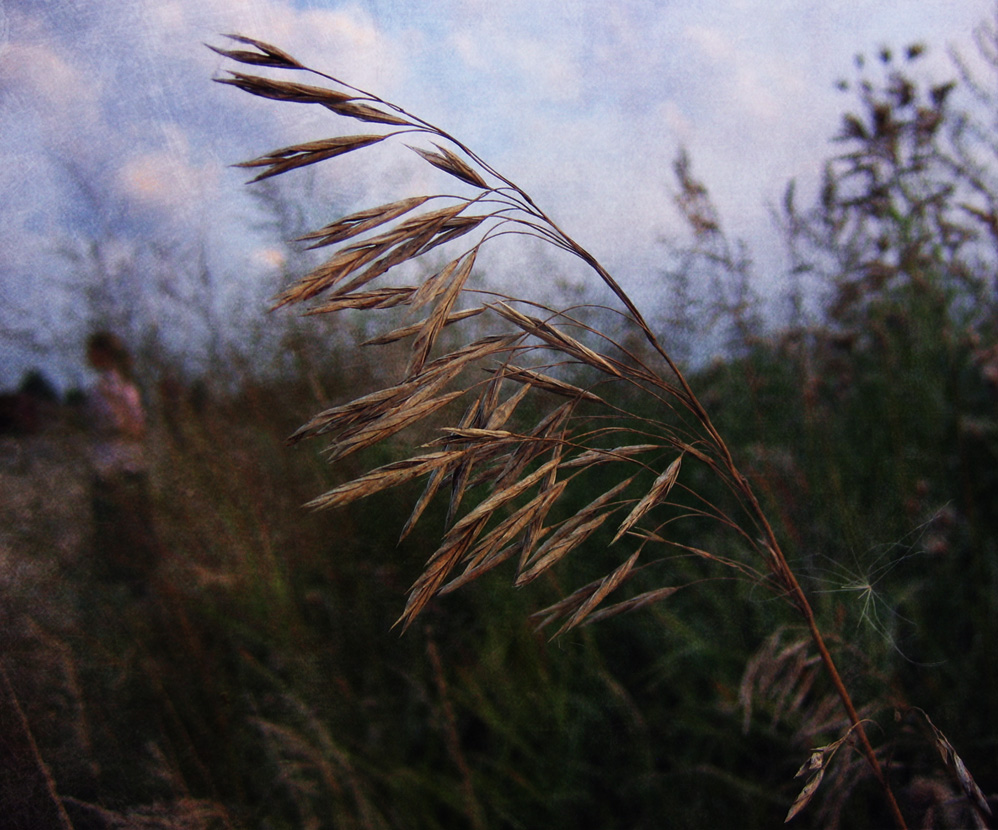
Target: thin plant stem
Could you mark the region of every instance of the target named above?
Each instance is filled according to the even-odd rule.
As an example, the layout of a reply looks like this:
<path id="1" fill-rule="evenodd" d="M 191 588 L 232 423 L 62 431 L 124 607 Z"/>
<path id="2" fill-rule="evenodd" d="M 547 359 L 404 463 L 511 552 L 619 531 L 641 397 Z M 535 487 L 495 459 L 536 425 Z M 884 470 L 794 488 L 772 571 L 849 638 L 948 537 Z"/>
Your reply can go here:
<path id="1" fill-rule="evenodd" d="M 447 196 L 455 204 L 400 220 L 432 195 L 358 212 L 311 235 L 318 247 L 346 242 L 328 261 L 285 291 L 276 305 L 312 300 L 322 292 L 332 292 L 334 307 L 383 308 L 399 305 L 434 306 L 424 321 L 396 335 L 413 337 L 412 358 L 401 383 L 319 414 L 293 438 L 338 432 L 329 453 L 334 459 L 375 444 L 470 393 L 479 395 L 447 437 L 428 445 L 444 448 L 377 468 L 311 502 L 314 507 L 340 506 L 392 486 L 426 476 L 427 486 L 406 526 L 411 527 L 445 480 L 450 480 L 449 529 L 412 589 L 400 622 L 406 628 L 433 597 L 445 589 L 450 572 L 463 562 L 469 570 L 455 581 L 462 583 L 519 553 L 518 586 L 533 580 L 582 543 L 619 509 L 634 504 L 613 540 L 638 535 L 635 525 L 651 508 L 666 505 L 686 455 L 703 462 L 725 486 L 745 515 L 739 524 L 718 508 L 713 513 L 757 552 L 807 626 L 811 638 L 899 830 L 906 830 L 906 822 L 805 594 L 748 479 L 740 473 L 732 453 L 685 376 L 625 290 L 593 255 L 568 235 L 521 189 L 453 135 L 385 100 L 305 66 L 269 44 L 234 35 L 262 53 L 215 51 L 241 62 L 307 71 L 343 89 L 326 90 L 237 74 L 221 80 L 263 97 L 319 104 L 345 117 L 403 128 L 384 135 L 350 136 L 288 147 L 242 165 L 265 168 L 258 180 L 404 134 L 431 136 L 436 150 L 409 146 L 427 162 L 478 191 L 472 198 Z M 619 359 L 596 352 L 572 336 L 574 317 L 510 297 L 487 303 L 472 313 L 489 312 L 516 330 L 486 337 L 432 360 L 430 356 L 442 328 L 459 317 L 453 314 L 458 296 L 474 292 L 465 285 L 484 242 L 513 233 L 539 238 L 583 261 L 622 304 L 625 316 L 669 370 L 659 377 L 638 360 L 635 370 Z M 566 365 L 588 366 L 603 378 L 645 388 L 677 425 L 662 419 L 656 466 L 668 450 L 672 460 L 640 500 L 622 497 L 634 477 L 624 479 L 573 515 L 545 527 L 549 509 L 574 476 L 558 481 L 560 471 L 595 453 L 614 454 L 595 442 L 603 430 L 588 430 L 569 441 L 569 426 L 583 400 L 621 411 L 597 395 L 600 383 L 585 390 L 543 372 Z M 371 290 L 366 286 L 394 268 L 474 230 L 479 240 L 421 286 Z M 610 574 L 546 610 L 568 619 L 561 631 L 579 625 L 607 595 L 628 579 L 649 535 L 636 551 Z M 518 433 L 504 427 L 514 407 L 533 387 L 569 400 L 546 414 L 530 432 Z M 473 362 L 493 362 L 492 378 L 445 394 L 442 390 Z M 493 492 L 462 516 L 459 507 L 473 467 Z M 671 594 L 677 587 L 667 586 L 618 604 L 619 611 Z M 560 359 L 529 368 L 515 362 L 540 350 L 560 353 Z M 479 813 L 460 749 L 451 747 L 464 778 L 471 817 Z M 651 465 L 623 454 L 617 459 L 647 473 Z M 520 389 L 500 405 L 500 389 L 507 381 Z M 444 677 L 431 639 L 430 658 L 439 682 Z M 463 212 L 473 205 L 488 205 L 486 214 L 470 216 Z M 533 487 L 538 494 L 518 508 L 514 505 Z M 355 236 L 376 229 L 378 234 L 357 242 Z M 513 306 L 544 312 L 532 318 Z M 703 558 L 723 563 L 723 559 L 701 551 Z M 444 707 L 448 706 L 445 686 L 440 687 Z M 606 345 L 616 341 L 597 332 Z"/>

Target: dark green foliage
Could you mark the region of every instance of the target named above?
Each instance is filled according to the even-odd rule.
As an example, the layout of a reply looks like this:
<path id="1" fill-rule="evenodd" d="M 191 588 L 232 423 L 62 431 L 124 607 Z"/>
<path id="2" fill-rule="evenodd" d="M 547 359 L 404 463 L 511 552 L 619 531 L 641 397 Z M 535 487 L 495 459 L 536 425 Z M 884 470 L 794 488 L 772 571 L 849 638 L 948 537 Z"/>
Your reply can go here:
<path id="1" fill-rule="evenodd" d="M 730 579 L 695 584 L 653 608 L 572 632 L 551 643 L 530 629 L 528 614 L 561 593 L 555 583 L 514 591 L 503 569 L 440 601 L 401 639 L 391 628 L 431 540 L 416 532 L 399 547 L 395 541 L 416 491 L 399 490 L 339 513 L 306 513 L 298 507 L 328 483 L 329 468 L 309 444 L 289 452 L 282 441 L 310 407 L 305 391 L 287 388 L 184 413 L 160 490 L 159 517 L 177 560 L 160 592 L 138 606 L 120 592 L 80 585 L 87 632 L 70 640 L 100 773 L 98 796 L 107 807 L 122 808 L 186 794 L 225 805 L 235 827 L 356 826 L 427 827 L 470 826 L 474 802 L 486 827 L 657 827 L 667 815 L 670 826 L 775 826 L 800 788 L 793 775 L 809 749 L 796 735 L 806 711 L 776 713 L 762 698 L 744 735 L 738 691 L 746 662 L 774 628 L 789 621 L 783 605 L 749 582 Z M 899 698 L 931 711 L 985 790 L 995 778 L 991 693 L 997 687 L 990 647 L 995 634 L 993 503 L 996 477 L 987 433 L 947 442 L 919 422 L 930 417 L 955 418 L 952 399 L 899 392 L 879 359 L 858 349 L 829 357 L 851 380 L 828 373 L 809 386 L 799 356 L 808 345 L 790 338 L 754 346 L 745 357 L 696 378 L 762 491 L 800 558 L 833 630 L 862 648 L 855 660 L 891 677 Z M 986 417 L 991 391 L 966 354 L 960 379 L 963 420 Z M 854 827 L 877 826 L 878 794 L 864 785 L 849 792 Z M 923 741 L 902 756 L 916 766 L 898 773 L 902 780 L 937 769 L 931 745 Z M 887 566 L 868 614 L 860 591 L 841 590 L 850 579 L 874 576 Z M 896 426 L 881 438 L 864 393 L 875 388 Z M 657 567 L 683 581 L 704 574 L 696 563 L 676 558 Z M 601 572 L 601 540 L 576 567 Z M 579 584 L 564 568 L 553 579 Z M 427 655 L 431 644 L 440 657 L 438 670 Z"/>

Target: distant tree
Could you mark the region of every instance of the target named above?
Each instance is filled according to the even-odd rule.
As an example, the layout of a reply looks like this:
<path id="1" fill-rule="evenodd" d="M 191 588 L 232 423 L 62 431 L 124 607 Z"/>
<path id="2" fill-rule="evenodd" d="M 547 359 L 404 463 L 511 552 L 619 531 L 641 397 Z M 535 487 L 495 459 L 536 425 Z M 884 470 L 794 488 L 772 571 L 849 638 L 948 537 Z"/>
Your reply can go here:
<path id="1" fill-rule="evenodd" d="M 845 112 L 836 140 L 844 150 L 826 164 L 819 197 L 815 206 L 803 211 L 798 206 L 794 182 L 788 186 L 784 199 L 782 218 L 795 272 L 807 275 L 823 297 L 827 322 L 842 331 L 870 330 L 899 312 L 899 304 L 935 318 L 935 325 L 944 326 L 951 340 L 992 317 L 995 298 L 991 274 L 998 260 L 989 207 L 974 207 L 975 196 L 990 206 L 996 197 L 983 176 L 987 168 L 971 161 L 972 117 L 952 108 L 951 97 L 957 86 L 955 79 L 933 84 L 918 80 L 916 69 L 927 49 L 919 43 L 905 48 L 901 67 L 889 49 L 879 52 L 880 79 L 870 79 L 865 58 L 857 57 L 858 77 L 854 82 L 839 81 L 839 89 L 856 95 L 856 109 Z"/>

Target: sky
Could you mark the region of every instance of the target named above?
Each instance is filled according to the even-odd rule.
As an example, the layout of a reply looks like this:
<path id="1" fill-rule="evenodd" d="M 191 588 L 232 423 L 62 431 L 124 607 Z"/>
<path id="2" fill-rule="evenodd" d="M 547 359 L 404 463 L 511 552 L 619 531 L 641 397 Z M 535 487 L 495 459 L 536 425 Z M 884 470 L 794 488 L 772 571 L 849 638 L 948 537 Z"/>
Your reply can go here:
<path id="1" fill-rule="evenodd" d="M 972 30 L 995 12 L 991 0 L 727 0 L 529 0 L 4 0 L 0 2 L 0 288 L 0 387 L 15 386 L 25 370 L 44 363 L 63 385 L 82 380 L 77 326 L 87 289 L 87 271 L 68 256 L 101 239 L 103 261 L 123 259 L 136 240 L 199 253 L 219 292 L 241 304 L 247 319 L 262 318 L 280 263 L 280 247 L 248 229 L 259 219 L 242 171 L 230 165 L 281 146 L 354 129 L 323 110 L 251 98 L 233 87 L 210 82 L 235 66 L 203 45 L 227 46 L 222 33 L 236 32 L 273 43 L 304 62 L 387 98 L 456 135 L 518 184 L 639 297 L 654 286 L 663 240 L 681 233 L 672 205 L 671 161 L 684 146 L 721 211 L 724 228 L 753 245 L 761 271 L 774 266 L 776 239 L 768 213 L 790 179 L 814 186 L 847 101 L 834 82 L 853 75 L 853 55 L 924 41 L 930 50 L 921 70 L 941 81 L 955 76 L 946 49 L 973 54 Z M 431 180 L 433 172 L 406 148 L 378 149 L 367 159 L 354 155 L 332 161 L 316 182 L 324 201 L 358 208 L 392 200 Z M 168 287 L 171 277 L 146 260 L 149 281 Z M 506 280 L 524 272 L 525 260 L 507 268 Z"/>

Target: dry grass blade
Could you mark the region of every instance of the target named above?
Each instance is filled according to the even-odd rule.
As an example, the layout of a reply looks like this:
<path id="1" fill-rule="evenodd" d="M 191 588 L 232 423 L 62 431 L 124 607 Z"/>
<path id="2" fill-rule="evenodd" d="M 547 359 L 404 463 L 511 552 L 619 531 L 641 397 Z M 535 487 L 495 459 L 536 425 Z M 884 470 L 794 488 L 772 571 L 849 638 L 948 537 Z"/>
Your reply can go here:
<path id="1" fill-rule="evenodd" d="M 554 635 L 556 637 L 582 623 L 606 597 L 628 578 L 640 555 L 640 550 L 634 553 L 623 563 L 599 582 L 596 587 Z"/>
<path id="2" fill-rule="evenodd" d="M 622 492 L 633 480 L 628 478 L 600 496 L 572 517 L 564 521 L 561 525 L 543 545 L 526 558 L 525 567 L 520 570 L 515 582 L 518 587 L 527 584 L 535 579 L 593 534 L 612 514 L 614 508 L 606 509 L 607 505 Z"/>
<path id="3" fill-rule="evenodd" d="M 422 369 L 437 338 L 442 330 L 455 303 L 472 271 L 478 249 L 474 249 L 463 257 L 456 269 L 451 269 L 453 273 L 437 304 L 427 320 L 425 325 L 417 334 L 412 347 L 412 355 L 406 371 L 407 376 L 418 374 Z"/>
<path id="4" fill-rule="evenodd" d="M 831 744 L 814 749 L 809 758 L 801 767 L 795 775 L 797 779 L 809 774 L 807 782 L 791 807 L 784 821 L 789 822 L 806 807 L 817 791 L 822 781 L 827 768 L 839 748 L 848 738 L 851 733 L 851 729 L 846 735 Z"/>
<path id="5" fill-rule="evenodd" d="M 369 346 L 385 345 L 417 334 L 426 324 L 426 319 L 417 323 L 396 329 L 363 341 L 362 345 Z M 444 322 L 445 327 L 457 322 L 477 316 L 486 311 L 484 306 L 460 311 L 449 315 Z"/>
<path id="6" fill-rule="evenodd" d="M 480 175 L 461 158 L 448 149 L 439 145 L 435 145 L 439 151 L 435 153 L 418 147 L 409 147 L 432 165 L 454 176 L 463 182 L 482 189 L 487 189 L 488 185 Z"/>
<path id="7" fill-rule="evenodd" d="M 619 540 L 634 524 L 654 506 L 667 497 L 678 477 L 680 470 L 683 456 L 679 455 L 655 481 L 649 491 L 633 509 L 620 526 L 610 544 L 612 544 Z"/>
<path id="8" fill-rule="evenodd" d="M 914 710 L 921 715 L 931 732 L 935 746 L 948 770 L 955 779 L 970 802 L 979 813 L 990 816 L 992 812 L 986 798 L 967 768 L 965 764 L 945 735 L 932 721 L 927 714 L 916 706 Z"/>
<path id="9" fill-rule="evenodd" d="M 409 304 L 416 289 L 411 287 L 387 288 L 340 296 L 336 295 L 323 300 L 321 304 L 309 309 L 304 313 L 308 315 L 331 313 L 347 309 L 386 309 Z"/>
<path id="10" fill-rule="evenodd" d="M 508 365 L 497 371 L 505 378 L 521 383 L 528 384 L 563 397 L 600 403 L 604 403 L 603 399 L 593 393 L 578 387 L 533 370 L 512 365 Z"/>
<path id="11" fill-rule="evenodd" d="M 327 225 L 321 229 L 299 237 L 300 242 L 316 240 L 309 248 L 316 248 L 343 241 L 380 226 L 403 215 L 428 201 L 429 197 L 420 196 L 405 199 L 377 207 L 356 212 Z"/>
<path id="12" fill-rule="evenodd" d="M 358 478 L 338 486 L 319 497 L 307 503 L 307 507 L 315 509 L 325 509 L 345 506 L 354 501 L 413 480 L 428 474 L 453 461 L 461 451 L 445 451 L 443 452 L 431 453 L 382 466 Z"/>
<path id="13" fill-rule="evenodd" d="M 568 481 L 560 481 L 543 491 L 496 526 L 468 555 L 468 563 L 464 572 L 459 576 L 440 589 L 441 594 L 448 593 L 468 583 L 497 565 L 505 561 L 518 552 L 520 548 L 512 543 L 528 526 L 545 518 L 567 487 Z"/>
<path id="14" fill-rule="evenodd" d="M 502 316 L 526 332 L 537 337 L 556 350 L 564 353 L 611 376 L 622 378 L 621 371 L 605 357 L 587 347 L 566 333 L 535 317 L 521 313 L 506 303 L 500 303 L 493 307 Z"/>
<path id="15" fill-rule="evenodd" d="M 244 168 L 267 167 L 269 168 L 249 181 L 253 183 L 299 168 L 332 158 L 378 143 L 388 137 L 383 135 L 358 135 L 315 141 L 287 147 L 249 161 L 236 164 L 235 167 Z"/>
<path id="16" fill-rule="evenodd" d="M 223 50 L 209 45 L 208 48 L 220 55 L 246 64 L 279 68 L 296 69 L 306 68 L 290 55 L 276 47 L 267 43 L 244 36 L 235 34 L 228 34 L 224 36 L 236 42 L 255 47 L 260 52 L 252 52 L 245 50 Z"/>

